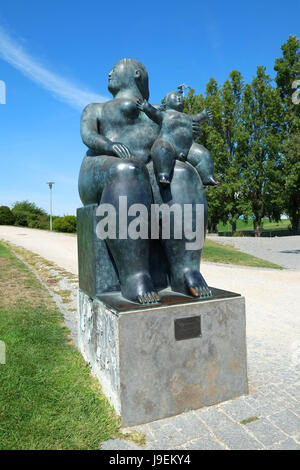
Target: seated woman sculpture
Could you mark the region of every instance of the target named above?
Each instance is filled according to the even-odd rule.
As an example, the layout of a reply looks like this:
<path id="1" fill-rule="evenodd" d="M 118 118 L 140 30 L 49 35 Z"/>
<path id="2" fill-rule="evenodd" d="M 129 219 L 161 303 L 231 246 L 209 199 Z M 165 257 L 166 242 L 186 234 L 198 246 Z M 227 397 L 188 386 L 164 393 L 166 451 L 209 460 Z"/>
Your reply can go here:
<path id="1" fill-rule="evenodd" d="M 167 188 L 158 185 L 155 178 L 151 158 L 151 149 L 159 133 L 159 126 L 136 107 L 137 100 L 149 100 L 148 77 L 146 69 L 138 60 L 124 59 L 116 63 L 109 74 L 108 88 L 114 98 L 108 102 L 89 104 L 83 111 L 81 121 L 81 133 L 83 141 L 89 149 L 82 162 L 79 178 L 79 194 L 84 205 L 109 203 L 114 206 L 118 216 L 119 196 L 126 196 L 128 206 L 138 203 L 151 210 L 151 203 L 172 205 L 176 203 L 181 207 L 188 203 L 192 206 L 193 226 L 195 228 L 196 204 L 204 204 L 204 220 L 200 228 L 201 232 L 205 235 L 207 219 L 207 207 L 202 182 L 197 171 L 200 166 L 203 176 L 209 180 L 211 170 L 205 162 L 211 160 L 208 151 L 197 144 L 193 144 L 185 162 L 176 160 L 171 183 Z M 156 279 L 159 270 L 164 270 L 168 284 L 173 291 L 195 297 L 212 295 L 199 270 L 200 266 L 201 250 L 187 250 L 185 235 L 178 240 L 171 231 L 170 238 L 157 240 L 123 238 L 119 237 L 106 240 L 107 247 L 114 261 L 120 282 L 122 295 L 128 300 L 144 304 L 160 302 L 158 290 L 162 287 Z M 153 271 L 153 262 L 158 259 Z"/>
<path id="2" fill-rule="evenodd" d="M 151 158 L 153 162 L 155 173 L 158 183 L 166 185 L 170 184 L 176 159 L 185 161 L 193 143 L 193 131 L 192 122 L 201 122 L 211 119 L 211 113 L 205 110 L 195 115 L 188 115 L 183 113 L 184 99 L 182 92 L 172 91 L 167 94 L 164 100 L 164 105 L 159 108 L 153 107 L 146 99 L 137 101 L 137 108 L 142 111 L 153 121 L 159 126 L 160 132 L 151 149 Z"/>

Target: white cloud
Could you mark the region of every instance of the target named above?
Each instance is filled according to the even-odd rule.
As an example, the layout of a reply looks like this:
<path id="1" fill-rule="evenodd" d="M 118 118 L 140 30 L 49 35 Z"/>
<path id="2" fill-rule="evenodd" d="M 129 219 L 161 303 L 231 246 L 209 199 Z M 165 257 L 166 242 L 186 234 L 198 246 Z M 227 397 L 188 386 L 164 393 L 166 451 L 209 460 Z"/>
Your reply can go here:
<path id="1" fill-rule="evenodd" d="M 0 26 L 0 57 L 7 62 L 20 71 L 29 78 L 37 83 L 44 88 L 49 91 L 61 100 L 67 103 L 73 107 L 81 109 L 89 103 L 94 102 L 103 102 L 108 100 L 108 98 L 97 94 L 89 90 L 82 88 L 71 81 L 63 77 L 52 72 L 38 63 L 35 59 L 25 52 L 21 46 L 14 41 L 4 29 Z"/>

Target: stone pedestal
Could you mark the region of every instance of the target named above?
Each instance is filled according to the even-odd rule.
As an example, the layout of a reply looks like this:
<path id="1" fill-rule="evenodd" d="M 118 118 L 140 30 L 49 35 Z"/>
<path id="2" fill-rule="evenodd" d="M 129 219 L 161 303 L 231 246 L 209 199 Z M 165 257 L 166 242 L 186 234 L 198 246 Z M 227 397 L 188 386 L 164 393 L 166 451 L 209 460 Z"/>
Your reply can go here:
<path id="1" fill-rule="evenodd" d="M 140 306 L 124 300 L 119 293 L 104 294 L 93 300 L 80 289 L 78 294 L 79 330 L 79 347 L 86 361 L 90 363 L 93 373 L 100 381 L 103 391 L 121 418 L 123 426 L 132 426 L 175 415 L 186 411 L 221 402 L 248 393 L 246 351 L 245 301 L 237 294 L 213 289 L 214 297 L 206 300 L 192 299 L 166 290 L 161 292 L 162 300 L 161 304 L 145 306 Z"/>

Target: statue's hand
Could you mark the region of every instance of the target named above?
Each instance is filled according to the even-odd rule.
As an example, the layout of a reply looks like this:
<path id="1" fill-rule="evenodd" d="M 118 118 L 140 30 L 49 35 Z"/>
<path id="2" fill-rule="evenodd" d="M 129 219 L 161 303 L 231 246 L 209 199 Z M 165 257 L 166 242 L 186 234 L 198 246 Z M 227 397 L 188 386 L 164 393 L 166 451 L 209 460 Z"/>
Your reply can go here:
<path id="1" fill-rule="evenodd" d="M 199 137 L 201 129 L 200 123 L 198 121 L 192 120 L 192 127 L 193 137 L 194 139 L 198 137 Z"/>
<path id="2" fill-rule="evenodd" d="M 136 104 L 137 108 L 141 111 L 144 111 L 146 109 L 148 102 L 147 104 L 147 100 L 138 99 L 136 102 Z"/>
<path id="3" fill-rule="evenodd" d="M 125 159 L 127 158 L 131 158 L 132 156 L 130 151 L 125 145 L 121 143 L 116 142 L 112 144 L 112 150 L 115 156 Z"/>

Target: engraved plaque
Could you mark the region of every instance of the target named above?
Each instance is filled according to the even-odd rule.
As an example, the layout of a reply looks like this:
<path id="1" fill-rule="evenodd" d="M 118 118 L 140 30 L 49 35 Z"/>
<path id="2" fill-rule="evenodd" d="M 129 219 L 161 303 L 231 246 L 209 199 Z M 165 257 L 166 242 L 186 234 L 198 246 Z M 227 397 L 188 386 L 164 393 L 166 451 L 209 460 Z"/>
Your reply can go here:
<path id="1" fill-rule="evenodd" d="M 201 316 L 194 316 L 193 317 L 189 317 L 177 319 L 174 321 L 175 333 L 175 337 L 176 341 L 184 340 L 199 337 L 201 336 Z"/>

